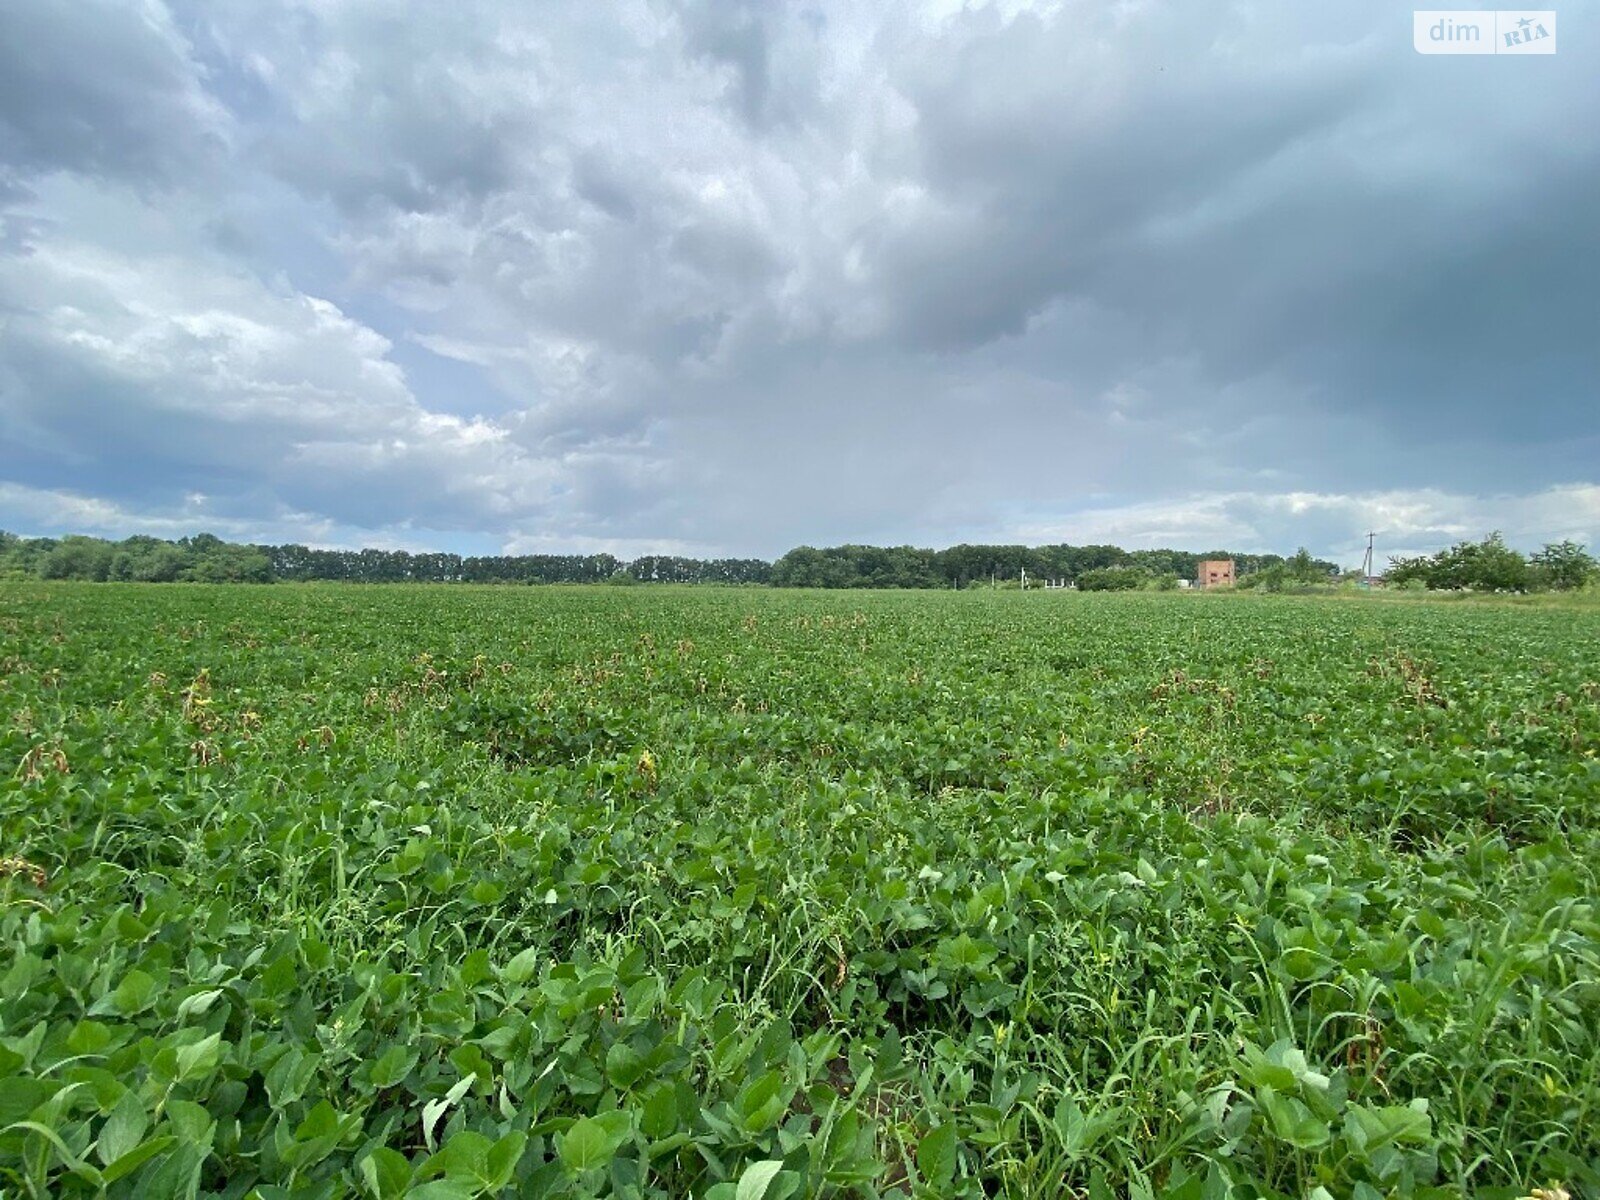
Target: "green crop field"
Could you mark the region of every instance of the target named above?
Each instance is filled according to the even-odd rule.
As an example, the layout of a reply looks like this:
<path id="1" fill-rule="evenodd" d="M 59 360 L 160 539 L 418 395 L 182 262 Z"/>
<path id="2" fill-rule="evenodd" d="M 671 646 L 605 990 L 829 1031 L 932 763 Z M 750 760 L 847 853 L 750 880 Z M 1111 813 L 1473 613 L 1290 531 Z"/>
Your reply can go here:
<path id="1" fill-rule="evenodd" d="M 1362 599 L 1079 593 L 838 593 L 656 588 L 17 586 L 0 589 L 0 1193 L 5 1196 L 472 1197 L 1124 1196 L 1192 1200 L 1263 1197 L 1600 1195 L 1600 610 Z"/>

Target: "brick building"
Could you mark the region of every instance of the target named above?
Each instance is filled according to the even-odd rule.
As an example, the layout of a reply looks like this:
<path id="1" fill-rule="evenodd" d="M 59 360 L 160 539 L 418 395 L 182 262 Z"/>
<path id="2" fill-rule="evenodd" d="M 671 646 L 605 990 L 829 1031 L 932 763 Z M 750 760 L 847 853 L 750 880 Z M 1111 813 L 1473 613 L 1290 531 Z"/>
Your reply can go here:
<path id="1" fill-rule="evenodd" d="M 1196 586 L 1200 588 L 1231 587 L 1236 583 L 1234 559 L 1209 559 L 1200 561 L 1197 568 Z"/>

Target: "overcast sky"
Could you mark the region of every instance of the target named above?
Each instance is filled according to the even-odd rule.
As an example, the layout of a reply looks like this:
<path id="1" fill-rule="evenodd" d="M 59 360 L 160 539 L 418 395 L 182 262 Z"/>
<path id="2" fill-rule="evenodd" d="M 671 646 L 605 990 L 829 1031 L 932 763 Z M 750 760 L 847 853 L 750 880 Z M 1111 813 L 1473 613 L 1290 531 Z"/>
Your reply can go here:
<path id="1" fill-rule="evenodd" d="M 1563 5 L 1556 56 L 1418 56 L 1408 7 L 1370 2 L 809 3 L 318 0 L 0 0 L 0 527 L 31 533 L 215 533 L 238 539 L 490 552 L 595 550 L 774 556 L 799 543 L 1060 542 L 1314 552 L 1352 564 L 1374 528 L 1381 551 L 1426 550 L 1498 527 L 1524 548 L 1562 537 L 1600 543 L 1600 2 Z"/>

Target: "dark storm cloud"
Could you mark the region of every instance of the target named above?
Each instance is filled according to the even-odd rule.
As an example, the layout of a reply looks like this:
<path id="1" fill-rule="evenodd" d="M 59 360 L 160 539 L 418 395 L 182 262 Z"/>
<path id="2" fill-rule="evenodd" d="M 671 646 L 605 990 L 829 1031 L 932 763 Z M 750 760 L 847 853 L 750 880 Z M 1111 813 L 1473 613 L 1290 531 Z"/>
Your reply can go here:
<path id="1" fill-rule="evenodd" d="M 1412 52 L 1407 15 L 1375 1 L 1342 7 L 918 3 L 887 7 L 640 0 L 614 6 L 473 1 L 405 9 L 373 0 L 255 5 L 236 0 L 0 6 L 0 435 L 2 503 L 33 520 L 167 528 L 198 513 L 325 537 L 405 540 L 418 528 L 523 547 L 775 553 L 796 542 L 1039 538 L 1343 551 L 1374 521 L 1421 545 L 1489 521 L 1524 539 L 1600 533 L 1594 281 L 1600 262 L 1600 128 L 1592 2 L 1562 10 L 1562 52 L 1542 60 L 1428 59 Z"/>
<path id="2" fill-rule="evenodd" d="M 1363 412 L 1398 442 L 1430 437 L 1538 447 L 1528 458 L 1501 455 L 1520 486 L 1591 470 L 1600 348 L 1589 291 L 1600 244 L 1595 208 L 1600 131 L 1582 116 L 1600 97 L 1587 64 L 1566 59 L 1537 99 L 1522 96 L 1527 81 L 1479 72 L 1472 83 L 1418 76 L 1431 67 L 1397 40 L 1373 53 L 1371 24 L 1297 16 L 1304 42 L 1258 55 L 1195 54 L 1218 19 L 1212 11 L 1163 9 L 1163 21 L 1108 44 L 1109 8 L 1075 26 L 1045 27 L 1030 17 L 928 50 L 907 73 L 932 195 L 927 223 L 896 230 L 870 248 L 901 337 L 940 351 L 1016 337 L 1053 302 L 1082 302 L 1116 350 L 1098 355 L 1080 346 L 1060 365 L 1078 379 L 1144 359 L 1190 356 L 1208 395 L 1177 389 L 1165 397 L 1174 408 L 1223 407 L 1223 388 L 1276 373 L 1287 405 L 1297 385 L 1314 391 L 1322 408 Z M 1480 466 L 1469 443 L 1453 478 L 1446 462 L 1412 463 L 1418 481 L 1465 483 Z M 1316 44 L 1329 29 L 1345 40 Z M 1080 47 L 1118 45 L 1109 55 Z"/>
<path id="3" fill-rule="evenodd" d="M 904 335 L 929 348 L 960 348 L 1021 331 L 1027 318 L 1056 296 L 1081 295 L 1154 313 L 1189 300 L 1173 293 L 1198 282 L 1214 288 L 1223 277 L 1184 272 L 1171 260 L 1249 216 L 1250 197 L 1242 214 L 1207 224 L 1202 208 L 1295 148 L 1325 136 L 1370 100 L 1376 72 L 1372 63 L 1336 54 L 1292 72 L 1245 63 L 1223 64 L 1192 51 L 1215 16 L 1172 9 L 1147 29 L 1129 31 L 1142 53 L 1130 56 L 1109 48 L 1109 8 L 1089 30 L 1063 21 L 1047 27 L 1027 14 L 999 29 L 983 28 L 922 51 L 905 70 L 904 92 L 916 109 L 925 185 L 940 202 L 929 225 L 896 230 L 875 249 Z M 1227 256 L 1235 274 L 1248 272 L 1252 257 Z M 1270 199 L 1274 179 L 1259 178 L 1261 196 Z"/>
<path id="4" fill-rule="evenodd" d="M 706 58 L 729 69 L 738 108 L 752 124 L 761 124 L 765 120 L 770 90 L 768 38 L 764 5 L 745 0 L 730 3 L 704 2 L 685 5 L 682 11 L 688 48 L 692 54 Z"/>
<path id="5" fill-rule="evenodd" d="M 349 215 L 375 211 L 424 212 L 479 199 L 513 186 L 536 148 L 540 109 L 547 101 L 548 71 L 539 46 L 520 37 L 495 6 L 467 3 L 411 9 L 383 5 L 283 6 L 221 18 L 207 5 L 187 9 L 220 87 L 249 110 L 253 157 L 309 196 L 329 198 Z"/>
<path id="6" fill-rule="evenodd" d="M 36 171 L 67 170 L 124 179 L 169 181 L 221 150 L 221 112 L 204 91 L 186 41 L 162 7 L 102 0 L 75 0 L 71 5 L 23 2 L 0 4 L 0 181 L 7 169 L 21 176 Z"/>

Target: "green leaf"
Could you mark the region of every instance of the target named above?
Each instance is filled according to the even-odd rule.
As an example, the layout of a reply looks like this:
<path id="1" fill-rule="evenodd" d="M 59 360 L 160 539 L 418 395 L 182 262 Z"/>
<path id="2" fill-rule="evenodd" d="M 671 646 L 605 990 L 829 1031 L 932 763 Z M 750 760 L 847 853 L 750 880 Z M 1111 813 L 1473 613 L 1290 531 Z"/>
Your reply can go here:
<path id="1" fill-rule="evenodd" d="M 781 1072 L 774 1070 L 747 1084 L 734 1098 L 733 1109 L 744 1132 L 751 1134 L 761 1133 L 777 1122 L 785 1108 L 782 1092 L 784 1078 Z"/>
<path id="2" fill-rule="evenodd" d="M 774 1178 L 783 1169 L 783 1162 L 779 1160 L 767 1160 L 752 1164 L 743 1173 L 739 1179 L 734 1200 L 763 1200 Z"/>
<path id="3" fill-rule="evenodd" d="M 82 1165 L 79 1159 L 65 1143 L 58 1132 L 47 1125 L 35 1120 L 22 1120 L 0 1129 L 0 1137 L 14 1130 L 34 1133 L 45 1139 L 57 1151 L 62 1163 L 70 1168 Z"/>
<path id="4" fill-rule="evenodd" d="M 944 939 L 935 948 L 934 959 L 937 964 L 951 970 L 973 972 L 980 971 L 994 961 L 998 953 L 993 946 L 977 941 L 964 932 L 953 938 Z"/>
<path id="5" fill-rule="evenodd" d="M 677 1130 L 679 1125 L 679 1112 L 677 1096 L 672 1084 L 664 1081 L 656 1084 L 649 1092 L 641 1114 L 641 1127 L 647 1137 L 656 1140 L 666 1138 Z"/>
<path id="6" fill-rule="evenodd" d="M 412 1166 L 403 1155 L 387 1147 L 377 1147 L 359 1162 L 359 1171 L 364 1184 L 375 1200 L 396 1200 L 403 1196 L 413 1177 Z"/>
<path id="7" fill-rule="evenodd" d="M 339 1114 L 329 1101 L 325 1099 L 318 1102 L 295 1129 L 295 1139 L 302 1141 L 337 1135 L 340 1129 L 341 1121 Z"/>
<path id="8" fill-rule="evenodd" d="M 506 981 L 515 984 L 524 984 L 535 976 L 537 970 L 539 951 L 536 946 L 530 946 L 516 955 L 500 968 L 499 974 Z"/>
<path id="9" fill-rule="evenodd" d="M 1219 1163 L 1213 1162 L 1209 1166 L 1202 1192 L 1202 1200 L 1229 1200 L 1233 1193 L 1233 1185 L 1226 1170 Z"/>
<path id="10" fill-rule="evenodd" d="M 370 1069 L 371 1082 L 378 1088 L 394 1087 L 407 1078 L 419 1061 L 420 1055 L 417 1049 L 412 1046 L 398 1044 L 392 1045 L 375 1060 Z"/>
<path id="11" fill-rule="evenodd" d="M 644 1060 L 634 1049 L 625 1042 L 619 1040 L 608 1049 L 606 1059 L 606 1076 L 614 1086 L 626 1090 L 642 1076 L 645 1070 Z"/>
<path id="12" fill-rule="evenodd" d="M 461 1100 L 476 1081 L 476 1075 L 467 1075 L 456 1082 L 445 1097 L 430 1101 L 423 1106 L 422 1125 L 425 1137 L 431 1148 L 433 1135 L 438 1122 L 442 1115 Z"/>
<path id="13" fill-rule="evenodd" d="M 512 1057 L 512 1050 L 521 1032 L 518 1023 L 511 1023 L 495 1028 L 477 1040 L 477 1044 L 486 1055 L 498 1061 L 503 1062 Z"/>
<path id="14" fill-rule="evenodd" d="M 440 1174 L 451 1176 L 470 1176 L 479 1180 L 486 1173 L 488 1152 L 492 1143 L 483 1135 L 471 1129 L 462 1129 L 455 1133 L 443 1147 L 424 1164 L 421 1173 L 425 1175 Z"/>
<path id="15" fill-rule="evenodd" d="M 925 1182 L 935 1189 L 941 1191 L 948 1189 L 954 1179 L 957 1163 L 957 1132 L 955 1124 L 947 1122 L 933 1129 L 921 1139 L 916 1152 L 916 1161 L 918 1170 Z"/>
<path id="16" fill-rule="evenodd" d="M 581 1119 L 558 1138 L 558 1152 L 563 1163 L 574 1172 L 582 1172 L 603 1167 L 610 1162 L 615 1150 L 605 1129 L 592 1119 Z"/>
<path id="17" fill-rule="evenodd" d="M 1159 1200 L 1206 1200 L 1204 1189 L 1204 1181 L 1201 1176 L 1190 1174 L 1179 1164 L 1173 1168 L 1172 1174 L 1159 1194 Z"/>
<path id="18" fill-rule="evenodd" d="M 108 1185 L 124 1178 L 153 1158 L 176 1144 L 177 1139 L 169 1134 L 147 1140 L 108 1164 L 101 1176 Z"/>
<path id="19" fill-rule="evenodd" d="M 488 1152 L 485 1177 L 485 1190 L 494 1193 L 509 1184 L 517 1166 L 526 1151 L 527 1134 L 513 1130 L 497 1140 Z"/>
<path id="20" fill-rule="evenodd" d="M 627 1113 L 610 1113 L 600 1117 L 579 1119 L 557 1139 L 558 1154 L 562 1162 L 569 1170 L 578 1173 L 601 1168 L 609 1164 L 630 1131 L 631 1121 Z"/>
<path id="21" fill-rule="evenodd" d="M 1316 1091 L 1325 1091 L 1329 1085 L 1329 1077 L 1311 1069 L 1305 1055 L 1290 1041 L 1285 1039 L 1276 1042 L 1264 1052 L 1252 1044 L 1246 1043 L 1243 1050 L 1245 1061 L 1241 1076 L 1254 1086 L 1269 1088 L 1278 1092 L 1293 1093 L 1303 1086 Z"/>
<path id="22" fill-rule="evenodd" d="M 283 996 L 294 990 L 298 982 L 298 971 L 294 955 L 290 953 L 279 957 L 259 975 L 259 984 L 262 995 L 268 998 L 275 998 Z"/>
<path id="23" fill-rule="evenodd" d="M 1283 951 L 1280 960 L 1284 970 L 1294 980 L 1303 982 L 1325 977 L 1332 972 L 1336 964 L 1312 928 L 1301 927 L 1288 930 L 1282 936 Z"/>
<path id="24" fill-rule="evenodd" d="M 207 1075 L 217 1067 L 221 1059 L 221 1033 L 214 1033 L 198 1042 L 179 1048 L 176 1053 L 178 1069 L 177 1078 L 180 1082 Z"/>
<path id="25" fill-rule="evenodd" d="M 406 1200 L 477 1200 L 481 1192 L 475 1185 L 453 1179 L 442 1179 L 422 1184 L 406 1193 Z"/>
<path id="26" fill-rule="evenodd" d="M 1326 1123 L 1319 1119 L 1300 1101 L 1290 1097 L 1283 1097 L 1269 1089 L 1261 1089 L 1257 1097 L 1258 1103 L 1269 1119 L 1274 1134 L 1282 1140 L 1299 1149 L 1313 1149 L 1324 1145 L 1331 1137 L 1330 1131 Z"/>
<path id="27" fill-rule="evenodd" d="M 67 1040 L 67 1048 L 73 1055 L 93 1055 L 105 1050 L 112 1040 L 111 1030 L 102 1023 L 91 1020 L 83 1020 L 76 1025 Z"/>
<path id="28" fill-rule="evenodd" d="M 660 997 L 660 985 L 654 977 L 647 977 L 630 984 L 624 991 L 625 1008 L 630 1019 L 635 1021 L 647 1019 L 657 1007 Z"/>
<path id="29" fill-rule="evenodd" d="M 167 1118 L 181 1142 L 209 1147 L 215 1135 L 216 1123 L 209 1112 L 200 1104 L 185 1100 L 172 1100 L 167 1107 Z"/>
<path id="30" fill-rule="evenodd" d="M 223 994 L 222 989 L 210 989 L 192 995 L 184 999 L 178 1006 L 177 1015 L 180 1020 L 186 1020 L 204 1015 Z"/>
<path id="31" fill-rule="evenodd" d="M 60 1085 L 51 1081 L 23 1076 L 10 1076 L 0 1080 L 0 1120 L 6 1123 L 24 1118 L 56 1093 Z"/>
<path id="32" fill-rule="evenodd" d="M 102 1126 L 96 1146 L 96 1154 L 101 1163 L 108 1166 L 133 1151 L 139 1144 L 149 1126 L 149 1119 L 143 1104 L 130 1088 L 112 1111 Z"/>
<path id="33" fill-rule="evenodd" d="M 152 1162 L 150 1168 L 140 1176 L 136 1189 L 139 1200 L 194 1200 L 198 1192 L 200 1172 L 209 1152 L 208 1147 L 180 1140 L 162 1159 Z"/>
<path id="34" fill-rule="evenodd" d="M 308 1055 L 297 1046 L 291 1045 L 265 1074 L 264 1081 L 268 1097 L 274 1108 L 282 1109 L 302 1097 L 314 1077 L 320 1063 L 320 1056 L 314 1054 Z"/>
<path id="35" fill-rule="evenodd" d="M 153 1005 L 158 986 L 154 978 L 142 970 L 134 969 L 127 973 L 110 996 L 114 1011 L 126 1016 L 141 1012 Z"/>
<path id="36" fill-rule="evenodd" d="M 1425 1145 L 1432 1140 L 1431 1119 L 1425 1107 L 1398 1106 L 1352 1106 L 1346 1116 L 1346 1138 L 1354 1150 L 1368 1154 L 1385 1147 L 1397 1144 Z"/>

